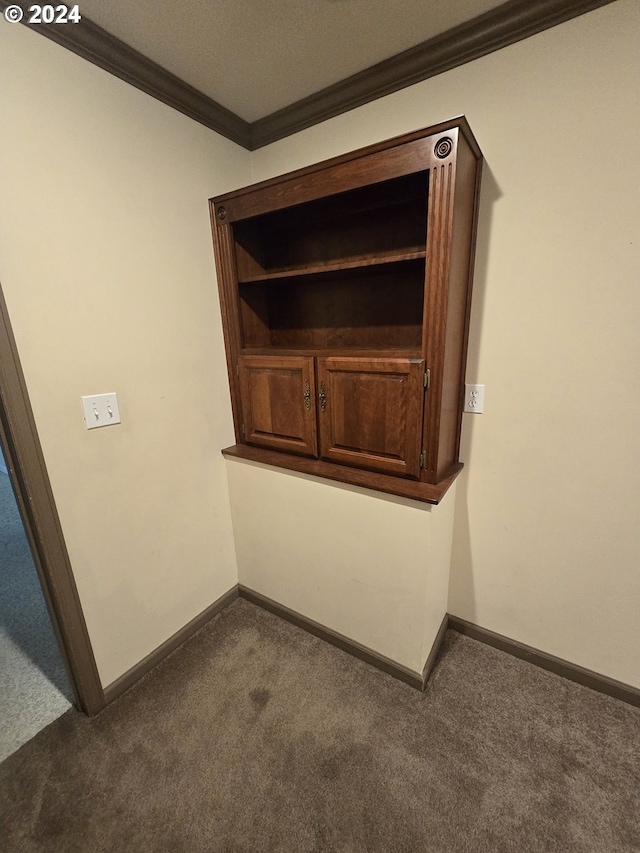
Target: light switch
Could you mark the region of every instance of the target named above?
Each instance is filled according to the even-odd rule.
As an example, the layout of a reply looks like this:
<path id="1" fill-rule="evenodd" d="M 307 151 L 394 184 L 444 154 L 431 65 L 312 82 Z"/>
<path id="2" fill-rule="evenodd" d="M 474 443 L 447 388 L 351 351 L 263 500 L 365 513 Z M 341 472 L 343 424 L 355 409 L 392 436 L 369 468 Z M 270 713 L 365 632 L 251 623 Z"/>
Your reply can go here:
<path id="1" fill-rule="evenodd" d="M 89 396 L 84 396 L 81 398 L 83 407 L 85 423 L 87 429 L 91 429 L 121 423 L 116 393 Z"/>

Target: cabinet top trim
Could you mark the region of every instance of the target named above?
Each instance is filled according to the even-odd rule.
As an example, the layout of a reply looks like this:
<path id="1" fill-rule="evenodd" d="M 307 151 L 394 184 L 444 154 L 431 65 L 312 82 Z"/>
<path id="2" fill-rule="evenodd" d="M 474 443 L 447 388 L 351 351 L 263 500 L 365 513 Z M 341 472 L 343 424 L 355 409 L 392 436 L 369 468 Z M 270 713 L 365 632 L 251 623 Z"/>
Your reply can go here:
<path id="1" fill-rule="evenodd" d="M 351 188 L 344 185 L 344 170 L 339 168 L 372 157 L 371 164 L 378 164 L 382 158 L 374 157 L 394 150 L 404 150 L 403 161 L 412 160 L 411 166 L 404 171 L 402 166 L 388 175 L 376 176 L 377 181 L 430 167 L 430 158 L 425 156 L 427 146 L 411 145 L 446 132 L 462 135 L 476 159 L 482 160 L 482 153 L 465 117 L 461 116 L 445 122 L 392 138 L 279 176 L 209 199 L 212 209 L 224 204 L 224 213 L 218 218 L 227 222 L 256 215 L 290 205 L 333 194 L 335 190 L 331 187 L 320 188 L 329 177 L 328 170 L 335 170 L 341 181 L 341 190 Z M 291 195 L 302 186 L 304 178 L 304 196 L 291 201 Z M 353 183 L 353 187 L 364 185 L 372 180 L 361 180 Z M 419 158 L 408 156 L 407 151 L 422 154 Z M 290 189 L 285 200 L 283 190 L 284 185 Z M 395 159 L 392 154 L 390 163 Z M 314 188 L 314 179 L 318 186 Z M 262 204 L 256 202 L 262 200 Z"/>

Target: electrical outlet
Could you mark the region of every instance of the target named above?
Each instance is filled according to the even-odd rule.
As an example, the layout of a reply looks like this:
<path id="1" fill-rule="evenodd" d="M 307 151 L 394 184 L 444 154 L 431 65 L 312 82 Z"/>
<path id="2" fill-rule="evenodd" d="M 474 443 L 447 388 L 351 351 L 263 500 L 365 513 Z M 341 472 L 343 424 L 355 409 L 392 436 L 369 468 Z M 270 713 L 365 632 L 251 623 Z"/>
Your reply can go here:
<path id="1" fill-rule="evenodd" d="M 85 422 L 87 430 L 119 423 L 121 423 L 116 393 L 88 396 L 81 397 L 82 402 Z"/>
<path id="2" fill-rule="evenodd" d="M 465 391 L 464 412 L 480 414 L 478 413 L 483 413 L 484 399 L 484 385 L 470 384 L 465 384 Z"/>

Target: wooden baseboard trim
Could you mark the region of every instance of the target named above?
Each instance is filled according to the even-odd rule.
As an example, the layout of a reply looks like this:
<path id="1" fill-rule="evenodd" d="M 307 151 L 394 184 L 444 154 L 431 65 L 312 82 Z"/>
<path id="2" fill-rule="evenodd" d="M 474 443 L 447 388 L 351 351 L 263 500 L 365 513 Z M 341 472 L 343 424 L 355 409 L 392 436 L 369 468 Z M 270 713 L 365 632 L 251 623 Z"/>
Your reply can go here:
<path id="1" fill-rule="evenodd" d="M 448 615 L 448 627 L 457 632 L 507 653 L 567 679 L 640 708 L 640 689 L 608 677 L 501 635 L 460 618 Z"/>
<path id="2" fill-rule="evenodd" d="M 145 675 L 191 637 L 208 622 L 239 596 L 238 587 L 235 586 L 215 601 L 201 613 L 152 652 L 104 689 L 105 706 L 109 704 L 136 683 Z"/>
<path id="3" fill-rule="evenodd" d="M 239 585 L 239 595 L 254 604 L 274 614 L 349 654 L 421 691 L 424 689 L 423 674 L 414 671 L 337 632 L 322 625 L 280 604 L 269 598 L 242 585 Z"/>
<path id="4" fill-rule="evenodd" d="M 424 690 L 426 686 L 435 662 L 437 658 L 449 624 L 449 615 L 445 614 L 429 654 L 422 672 L 422 689 Z"/>
<path id="5" fill-rule="evenodd" d="M 447 614 L 443 619 L 422 672 L 418 673 L 331 629 L 245 586 L 240 584 L 227 592 L 141 661 L 104 689 L 105 707 L 131 687 L 239 596 L 370 665 L 419 690 L 424 690 L 438 655 L 447 630 L 450 629 L 553 673 L 634 706 L 640 708 L 640 689 L 579 666 L 479 626 L 466 620 Z"/>

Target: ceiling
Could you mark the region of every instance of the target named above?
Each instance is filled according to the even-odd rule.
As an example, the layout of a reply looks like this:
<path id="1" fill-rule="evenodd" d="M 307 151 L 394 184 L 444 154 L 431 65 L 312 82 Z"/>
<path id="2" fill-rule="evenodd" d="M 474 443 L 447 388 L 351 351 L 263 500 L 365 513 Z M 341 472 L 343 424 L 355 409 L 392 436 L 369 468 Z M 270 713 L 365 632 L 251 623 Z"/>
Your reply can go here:
<path id="1" fill-rule="evenodd" d="M 205 125 L 252 150 L 382 96 L 475 59 L 615 0 L 394 0 L 134 0 L 80 0 L 81 23 L 63 25 L 28 24 L 28 3 L 20 3 L 26 12 L 22 23 Z M 0 9 L 6 9 L 12 0 L 0 0 Z"/>
<path id="2" fill-rule="evenodd" d="M 291 104 L 500 5 L 504 0 L 457 0 L 449 3 L 432 0 L 212 0 L 180 0 L 176 2 L 104 0 L 81 0 L 81 13 L 110 33 L 250 123 Z"/>

